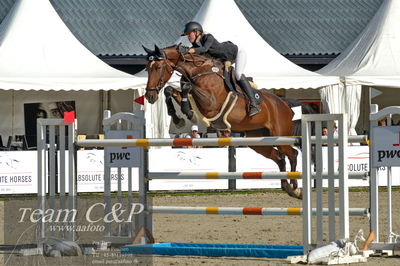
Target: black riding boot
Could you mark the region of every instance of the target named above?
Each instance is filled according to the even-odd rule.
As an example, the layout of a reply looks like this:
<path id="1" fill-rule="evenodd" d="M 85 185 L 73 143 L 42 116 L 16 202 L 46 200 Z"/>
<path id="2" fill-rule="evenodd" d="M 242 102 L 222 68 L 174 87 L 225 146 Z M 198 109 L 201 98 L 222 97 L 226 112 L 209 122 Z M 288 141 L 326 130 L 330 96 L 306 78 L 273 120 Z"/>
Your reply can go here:
<path id="1" fill-rule="evenodd" d="M 250 101 L 250 105 L 249 116 L 252 116 L 260 112 L 260 110 L 256 101 L 254 92 L 245 76 L 243 74 L 238 82 L 239 85 L 242 89 L 247 95 Z"/>

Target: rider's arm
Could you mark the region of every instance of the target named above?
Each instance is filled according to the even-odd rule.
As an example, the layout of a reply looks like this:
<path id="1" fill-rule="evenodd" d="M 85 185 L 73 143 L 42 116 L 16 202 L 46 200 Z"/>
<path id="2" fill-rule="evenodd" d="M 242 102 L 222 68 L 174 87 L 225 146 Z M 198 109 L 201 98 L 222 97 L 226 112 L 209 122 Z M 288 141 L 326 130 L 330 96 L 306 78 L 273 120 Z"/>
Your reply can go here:
<path id="1" fill-rule="evenodd" d="M 194 47 L 190 48 L 195 50 L 195 54 L 203 54 L 207 52 L 212 45 L 215 40 L 215 39 L 212 34 L 207 34 L 203 36 L 201 42 L 197 43 L 198 47 L 192 48 Z"/>

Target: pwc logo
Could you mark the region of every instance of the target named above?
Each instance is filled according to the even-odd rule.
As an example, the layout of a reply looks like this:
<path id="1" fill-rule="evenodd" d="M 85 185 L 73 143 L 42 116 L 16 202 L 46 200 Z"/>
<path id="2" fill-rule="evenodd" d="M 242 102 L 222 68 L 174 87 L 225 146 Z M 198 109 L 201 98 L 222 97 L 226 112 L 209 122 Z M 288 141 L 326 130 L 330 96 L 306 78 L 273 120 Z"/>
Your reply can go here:
<path id="1" fill-rule="evenodd" d="M 382 162 L 382 160 L 389 159 L 400 159 L 400 149 L 396 148 L 398 149 L 392 148 L 394 149 L 385 149 L 377 150 L 378 160 L 378 162 Z M 397 143 L 392 143 L 392 147 L 400 147 L 400 132 L 397 132 Z"/>
<path id="2" fill-rule="evenodd" d="M 110 156 L 109 159 L 110 163 L 112 163 L 116 161 L 129 161 L 131 158 L 131 154 L 128 150 L 127 152 L 110 152 L 109 155 Z M 132 135 L 128 135 L 127 134 L 126 139 L 133 139 L 133 137 Z M 120 149 L 126 149 L 129 147 L 123 147 Z"/>

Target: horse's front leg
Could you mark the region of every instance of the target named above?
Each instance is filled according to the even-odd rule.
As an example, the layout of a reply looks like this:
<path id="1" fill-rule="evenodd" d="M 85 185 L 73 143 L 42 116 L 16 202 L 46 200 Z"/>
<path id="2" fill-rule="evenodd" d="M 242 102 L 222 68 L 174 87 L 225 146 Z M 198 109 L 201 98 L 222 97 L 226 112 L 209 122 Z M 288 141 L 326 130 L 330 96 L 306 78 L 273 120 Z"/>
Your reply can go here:
<path id="1" fill-rule="evenodd" d="M 195 123 L 198 122 L 195 120 L 192 121 L 192 119 L 196 117 L 194 117 L 194 113 L 191 107 L 189 102 L 188 95 L 192 88 L 192 84 L 189 82 L 183 82 L 181 80 L 181 82 L 182 93 L 175 91 L 176 93 L 174 98 L 179 102 L 181 103 L 181 112 L 190 120 Z"/>
<path id="2" fill-rule="evenodd" d="M 173 122 L 176 126 L 178 128 L 185 126 L 185 120 L 177 116 L 176 111 L 172 100 L 174 93 L 175 89 L 173 87 L 169 86 L 168 86 L 164 88 L 165 101 L 167 106 L 168 116 L 169 114 L 172 118 Z"/>

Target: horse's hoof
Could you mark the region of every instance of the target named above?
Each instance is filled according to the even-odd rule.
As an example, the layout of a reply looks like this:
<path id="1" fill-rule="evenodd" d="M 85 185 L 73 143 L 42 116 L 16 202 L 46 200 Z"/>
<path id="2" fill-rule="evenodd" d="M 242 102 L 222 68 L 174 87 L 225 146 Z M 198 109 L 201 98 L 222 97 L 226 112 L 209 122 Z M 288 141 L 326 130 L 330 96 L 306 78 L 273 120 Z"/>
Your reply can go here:
<path id="1" fill-rule="evenodd" d="M 294 190 L 293 191 L 293 196 L 294 194 L 293 198 L 294 197 L 301 200 L 302 198 L 302 190 L 298 188 Z"/>
<path id="2" fill-rule="evenodd" d="M 302 190 L 298 188 L 294 189 L 293 188 L 292 186 L 288 184 L 289 185 L 283 186 L 282 185 L 282 189 L 290 196 L 297 199 L 302 199 Z"/>

